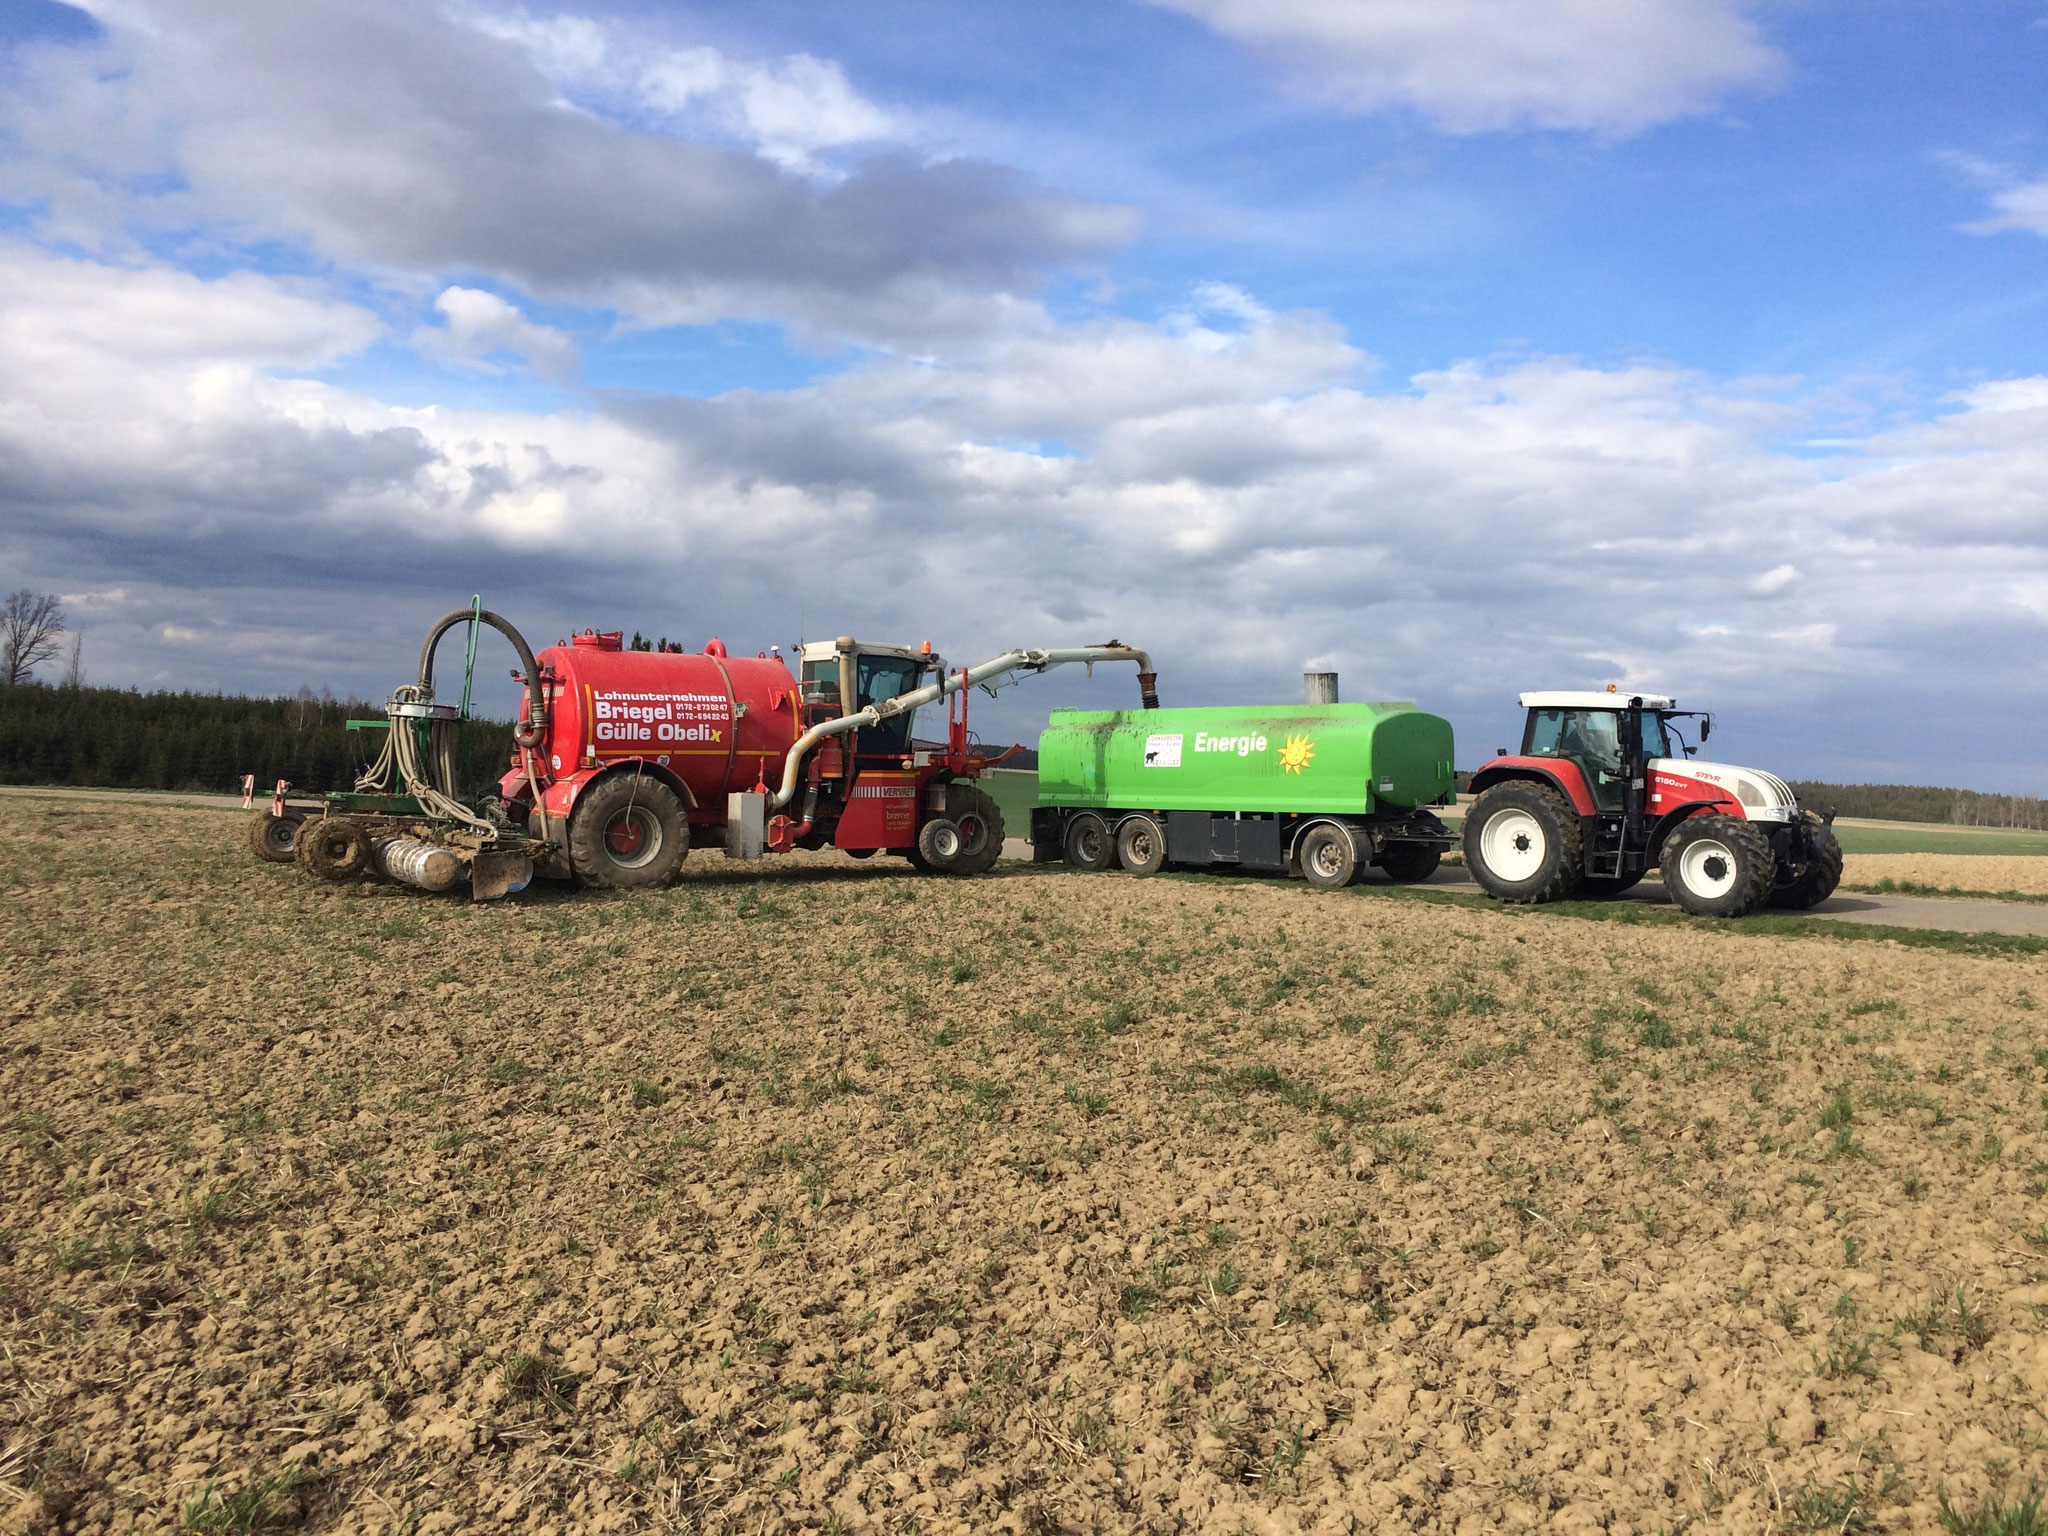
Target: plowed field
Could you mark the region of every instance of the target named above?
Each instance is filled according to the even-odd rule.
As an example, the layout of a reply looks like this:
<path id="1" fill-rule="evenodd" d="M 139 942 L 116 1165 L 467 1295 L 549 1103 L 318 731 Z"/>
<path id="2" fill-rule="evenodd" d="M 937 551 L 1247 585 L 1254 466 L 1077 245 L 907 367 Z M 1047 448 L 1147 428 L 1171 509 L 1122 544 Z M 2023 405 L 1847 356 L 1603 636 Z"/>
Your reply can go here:
<path id="1" fill-rule="evenodd" d="M 0 803 L 0 1105 L 0 1529 L 428 1531 L 1929 1530 L 2010 1507 L 2048 1467 L 2047 959 L 1461 907 L 1282 883 L 1004 872 L 959 884 L 824 855 L 742 868 L 699 853 L 674 890 L 633 896 L 547 891 L 484 907 L 383 886 L 324 887 L 242 853 L 240 824 L 215 814 L 16 800 Z"/>

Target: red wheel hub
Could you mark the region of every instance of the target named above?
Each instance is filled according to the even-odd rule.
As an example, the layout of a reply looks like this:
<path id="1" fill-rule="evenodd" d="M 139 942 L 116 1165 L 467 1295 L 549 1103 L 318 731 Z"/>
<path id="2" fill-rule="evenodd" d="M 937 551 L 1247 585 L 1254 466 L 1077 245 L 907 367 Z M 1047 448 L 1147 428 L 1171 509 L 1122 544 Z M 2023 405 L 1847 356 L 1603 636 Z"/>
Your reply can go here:
<path id="1" fill-rule="evenodd" d="M 607 828 L 606 843 L 611 852 L 624 859 L 629 859 L 641 853 L 647 839 L 647 833 L 639 817 L 629 811 L 615 818 Z"/>

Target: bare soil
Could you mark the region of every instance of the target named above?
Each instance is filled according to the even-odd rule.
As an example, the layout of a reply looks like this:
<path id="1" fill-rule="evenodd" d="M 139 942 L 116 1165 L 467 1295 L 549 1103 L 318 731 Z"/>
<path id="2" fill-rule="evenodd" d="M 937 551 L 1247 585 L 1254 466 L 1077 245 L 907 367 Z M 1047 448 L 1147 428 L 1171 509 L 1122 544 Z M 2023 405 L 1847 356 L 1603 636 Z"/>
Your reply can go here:
<path id="1" fill-rule="evenodd" d="M 2048 858 L 2022 855 L 1986 855 L 1913 854 L 1851 855 L 1845 857 L 1844 886 L 1871 889 L 1888 879 L 1898 885 L 1984 894 L 2012 893 L 2048 897 Z"/>
<path id="2" fill-rule="evenodd" d="M 241 826 L 211 812 L 0 802 L 0 1103 L 0 1531 L 748 1531 L 1935 1530 L 1942 1496 L 1965 1516 L 1996 1509 L 2048 1474 L 2047 960 L 1472 909 L 1285 883 L 1004 871 L 957 883 L 825 855 L 742 867 L 697 854 L 676 889 L 636 895 L 546 891 L 488 906 L 386 886 L 329 887 L 242 853 Z"/>

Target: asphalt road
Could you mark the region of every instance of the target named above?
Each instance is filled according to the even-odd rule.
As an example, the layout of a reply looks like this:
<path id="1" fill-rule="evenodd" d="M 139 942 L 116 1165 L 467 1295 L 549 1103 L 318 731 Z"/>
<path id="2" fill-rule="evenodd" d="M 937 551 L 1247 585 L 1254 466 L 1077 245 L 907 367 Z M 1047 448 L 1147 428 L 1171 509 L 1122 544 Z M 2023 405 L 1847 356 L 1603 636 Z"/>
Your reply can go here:
<path id="1" fill-rule="evenodd" d="M 2048 937 L 2048 904 L 1843 892 L 1810 910 L 1796 915 L 1877 925 L 1960 932 L 1976 932 Z M 1428 883 L 1431 887 L 1476 892 L 1477 885 L 1463 867 L 1445 866 Z M 1669 906 L 1670 897 L 1655 874 L 1620 899 Z M 1024 839 L 1008 839 L 1005 844 L 1006 858 L 1029 859 L 1031 845 Z"/>
<path id="2" fill-rule="evenodd" d="M 2048 937 L 2048 904 L 2041 904 L 1917 896 L 1840 893 L 1803 915 L 1841 921 L 1947 931 L 1993 933 Z M 49 798 L 141 802 L 240 811 L 239 796 L 11 786 L 0 786 L 0 794 Z M 1445 866 L 1428 883 L 1439 888 L 1477 891 L 1477 886 L 1462 867 Z M 1671 899 L 1654 875 L 1620 899 L 1667 905 Z M 1005 858 L 1029 860 L 1029 841 L 1012 838 L 1005 841 Z"/>

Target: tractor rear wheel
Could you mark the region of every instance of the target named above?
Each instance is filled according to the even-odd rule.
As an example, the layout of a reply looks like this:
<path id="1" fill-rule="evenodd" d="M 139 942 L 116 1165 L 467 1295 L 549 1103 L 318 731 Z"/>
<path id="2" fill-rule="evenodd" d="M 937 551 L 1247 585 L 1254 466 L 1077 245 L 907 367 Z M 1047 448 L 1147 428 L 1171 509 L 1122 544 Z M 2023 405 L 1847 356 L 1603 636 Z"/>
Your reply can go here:
<path id="1" fill-rule="evenodd" d="M 1323 889 L 1340 889 L 1353 883 L 1359 873 L 1356 848 L 1349 834 L 1340 827 L 1325 823 L 1311 828 L 1303 838 L 1299 848 L 1299 861 L 1303 876 L 1310 885 Z"/>
<path id="2" fill-rule="evenodd" d="M 962 848 L 952 872 L 962 874 L 980 874 L 993 867 L 1001 855 L 1006 831 L 1000 808 L 991 796 L 974 785 L 955 783 L 947 788 L 948 815 L 960 829 Z"/>
<path id="3" fill-rule="evenodd" d="M 1441 865 L 1441 851 L 1433 847 L 1409 845 L 1395 845 L 1386 849 L 1379 861 L 1379 867 L 1393 882 L 1405 884 L 1426 882 Z"/>
<path id="4" fill-rule="evenodd" d="M 675 877 L 689 849 L 685 808 L 674 792 L 663 781 L 627 772 L 600 781 L 580 795 L 570 816 L 568 843 L 575 874 L 586 885 L 617 888 L 644 888 L 665 885 Z"/>
<path id="5" fill-rule="evenodd" d="M 1839 883 L 1843 870 L 1843 853 L 1830 825 L 1813 811 L 1800 811 L 1797 827 L 1806 855 L 1803 861 L 1781 864 L 1774 870 L 1774 883 L 1767 903 L 1774 908 L 1800 910 L 1809 909 L 1831 896 Z"/>
<path id="6" fill-rule="evenodd" d="M 1128 819 L 1119 830 L 1116 842 L 1117 859 L 1124 870 L 1136 874 L 1154 874 L 1164 867 L 1166 859 L 1166 842 L 1164 830 L 1153 817 L 1138 814 Z"/>
<path id="7" fill-rule="evenodd" d="M 1062 849 L 1065 862 L 1078 870 L 1093 872 L 1107 869 L 1116 857 L 1115 839 L 1101 818 L 1091 814 L 1083 814 L 1068 821 L 1062 842 Z"/>
<path id="8" fill-rule="evenodd" d="M 1493 898 L 1518 905 L 1560 900 L 1570 895 L 1582 877 L 1582 827 L 1578 815 L 1556 790 L 1531 780 L 1508 780 L 1484 790 L 1466 816 L 1463 840 L 1464 861 L 1478 884 Z"/>
<path id="9" fill-rule="evenodd" d="M 267 810 L 261 810 L 249 819 L 248 840 L 251 851 L 262 861 L 291 864 L 295 858 L 295 839 L 304 818 L 294 814 L 276 816 Z"/>
<path id="10" fill-rule="evenodd" d="M 364 876 L 372 866 L 372 843 L 366 829 L 360 822 L 345 818 L 322 817 L 310 820 L 300 827 L 294 842 L 296 860 L 313 874 L 332 883 L 346 883 Z"/>
<path id="11" fill-rule="evenodd" d="M 1747 916 L 1763 906 L 1771 891 L 1776 866 L 1773 852 L 1764 834 L 1749 820 L 1723 814 L 1706 814 L 1687 818 L 1665 838 L 1659 861 L 1664 883 L 1675 902 L 1691 915 L 1727 918 Z"/>

